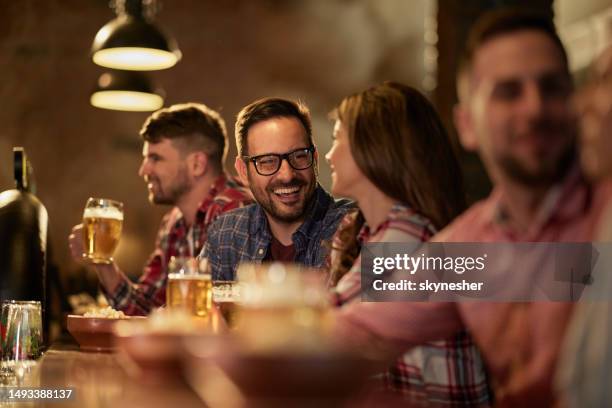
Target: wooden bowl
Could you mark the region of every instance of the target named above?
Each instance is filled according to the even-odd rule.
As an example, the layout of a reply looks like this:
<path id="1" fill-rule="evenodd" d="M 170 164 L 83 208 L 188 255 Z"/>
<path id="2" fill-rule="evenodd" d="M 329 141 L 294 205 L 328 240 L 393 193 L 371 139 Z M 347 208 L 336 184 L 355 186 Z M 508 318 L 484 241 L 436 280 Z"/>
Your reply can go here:
<path id="1" fill-rule="evenodd" d="M 247 352 L 226 341 L 224 347 L 217 346 L 215 351 L 205 350 L 206 342 L 192 342 L 186 344 L 186 357 L 187 371 L 194 389 L 205 388 L 207 379 L 204 370 L 207 364 L 213 364 L 221 369 L 248 402 L 263 406 L 278 404 L 290 406 L 295 404 L 307 406 L 323 403 L 332 406 L 340 405 L 361 391 L 370 375 L 376 372 L 377 364 L 372 360 L 358 355 L 335 351 L 325 351 L 305 353 L 270 352 L 264 353 Z"/>
<path id="2" fill-rule="evenodd" d="M 128 335 L 123 335 L 115 333 L 115 342 L 118 350 L 126 356 L 133 363 L 134 369 L 127 371 L 130 375 L 146 383 L 165 383 L 180 380 L 182 368 L 181 363 L 181 335 L 168 333 L 144 333 Z"/>
<path id="3" fill-rule="evenodd" d="M 145 319 L 145 317 L 136 316 L 123 318 L 119 319 L 115 318 L 87 317 L 80 315 L 67 315 L 67 329 L 77 342 L 82 350 L 86 351 L 105 352 L 113 351 L 115 347 L 113 337 L 113 328 L 116 323 L 121 320 L 136 320 Z"/>
<path id="4" fill-rule="evenodd" d="M 179 331 L 154 327 L 146 322 L 122 322 L 114 327 L 114 341 L 119 352 L 128 359 L 132 368 L 128 367 L 128 373 L 142 382 L 153 384 L 167 383 L 175 381 L 182 381 L 182 371 L 183 343 L 184 339 L 194 337 L 206 337 L 214 335 L 207 320 L 200 324 L 196 324 L 188 330 Z"/>
<path id="5" fill-rule="evenodd" d="M 291 354 L 237 354 L 231 355 L 227 354 L 215 360 L 218 365 L 249 399 L 262 401 L 279 399 L 289 401 L 308 401 L 313 400 L 336 401 L 342 401 L 361 389 L 371 371 L 371 363 L 363 359 L 353 356 L 329 353 L 307 355 Z"/>

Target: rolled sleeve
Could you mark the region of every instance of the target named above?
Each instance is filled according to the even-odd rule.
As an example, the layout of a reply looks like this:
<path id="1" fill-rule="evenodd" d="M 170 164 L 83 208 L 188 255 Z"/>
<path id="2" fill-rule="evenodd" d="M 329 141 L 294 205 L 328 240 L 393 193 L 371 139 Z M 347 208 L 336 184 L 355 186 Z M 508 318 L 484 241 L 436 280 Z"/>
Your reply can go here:
<path id="1" fill-rule="evenodd" d="M 142 275 L 137 283 L 133 283 L 126 277 L 122 274 L 122 280 L 112 293 L 104 290 L 103 291 L 111 306 L 116 309 L 122 311 L 128 315 L 148 315 L 153 309 L 164 305 L 166 296 L 166 283 L 167 277 L 163 270 L 162 259 L 160 254 L 154 253 L 150 259 Z"/>

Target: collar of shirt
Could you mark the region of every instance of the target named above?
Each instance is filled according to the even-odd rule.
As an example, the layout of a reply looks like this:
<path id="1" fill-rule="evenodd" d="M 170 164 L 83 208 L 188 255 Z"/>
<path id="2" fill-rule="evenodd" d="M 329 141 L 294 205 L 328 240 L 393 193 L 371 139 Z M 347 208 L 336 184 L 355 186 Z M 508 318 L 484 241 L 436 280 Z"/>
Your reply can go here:
<path id="1" fill-rule="evenodd" d="M 399 216 L 407 214 L 414 213 L 414 211 L 408 206 L 404 204 L 399 203 L 395 203 L 392 207 L 386 218 L 374 231 L 370 231 L 370 228 L 367 223 L 364 223 L 358 234 L 357 238 L 361 244 L 368 242 L 375 236 L 385 231 L 389 226 L 390 222 L 398 218 Z"/>
<path id="2" fill-rule="evenodd" d="M 201 244 L 199 236 L 201 232 L 197 226 L 201 225 L 210 207 L 214 202 L 215 197 L 226 188 L 227 182 L 227 177 L 223 173 L 218 177 L 217 177 L 211 186 L 207 195 L 203 200 L 197 210 L 196 215 L 196 221 L 190 230 L 187 226 L 184 217 L 180 210 L 176 206 L 177 214 L 176 219 L 170 224 L 177 239 L 186 239 L 189 247 L 190 254 L 181 254 L 185 256 L 194 256 L 195 248 L 200 248 Z M 187 246 L 183 249 L 186 250 Z"/>
<path id="3" fill-rule="evenodd" d="M 324 216 L 333 198 L 317 183 L 311 202 L 309 203 L 304 215 L 304 221 L 293 235 L 295 241 L 296 237 L 301 235 L 307 239 L 312 238 L 318 229 L 318 223 Z M 257 205 L 253 222 L 250 227 L 251 234 L 260 236 L 267 241 L 271 241 L 271 234 L 269 230 L 267 218 L 265 212 L 261 206 Z"/>
<path id="4" fill-rule="evenodd" d="M 214 202 L 215 199 L 219 193 L 226 189 L 227 185 L 227 178 L 223 172 L 213 183 L 207 195 L 200 205 L 197 211 L 196 216 L 197 220 L 205 217 L 209 208 Z"/>
<path id="5" fill-rule="evenodd" d="M 567 176 L 559 183 L 549 189 L 541 203 L 534 221 L 525 234 L 521 234 L 521 240 L 535 240 L 540 232 L 547 226 L 553 223 L 574 219 L 588 208 L 592 191 L 576 163 L 570 170 Z M 491 195 L 490 218 L 491 224 L 500 229 L 501 232 L 507 236 L 516 238 L 517 233 L 510 229 L 510 214 L 506 211 L 504 203 L 506 199 L 502 188 L 496 187 Z"/>
<path id="6" fill-rule="evenodd" d="M 222 174 L 218 177 L 217 177 L 211 186 L 207 195 L 200 204 L 197 210 L 196 215 L 196 219 L 200 220 L 205 217 L 207 212 L 209 208 L 213 203 L 215 198 L 219 193 L 225 189 L 227 182 L 226 174 Z M 175 224 L 187 230 L 187 226 L 182 213 L 179 210 L 177 217 L 175 221 Z"/>

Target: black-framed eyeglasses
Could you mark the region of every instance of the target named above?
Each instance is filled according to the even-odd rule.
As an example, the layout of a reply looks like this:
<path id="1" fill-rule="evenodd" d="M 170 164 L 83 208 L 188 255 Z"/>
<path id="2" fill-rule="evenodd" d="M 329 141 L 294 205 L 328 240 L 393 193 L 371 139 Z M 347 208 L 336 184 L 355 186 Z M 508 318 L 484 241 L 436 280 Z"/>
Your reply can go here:
<path id="1" fill-rule="evenodd" d="M 296 170 L 305 170 L 313 165 L 315 148 L 314 146 L 310 146 L 310 147 L 297 149 L 283 154 L 273 154 L 273 153 L 255 156 L 242 156 L 244 161 L 253 163 L 258 174 L 265 176 L 269 176 L 275 174 L 280 169 L 283 159 L 286 159 L 291 167 Z"/>

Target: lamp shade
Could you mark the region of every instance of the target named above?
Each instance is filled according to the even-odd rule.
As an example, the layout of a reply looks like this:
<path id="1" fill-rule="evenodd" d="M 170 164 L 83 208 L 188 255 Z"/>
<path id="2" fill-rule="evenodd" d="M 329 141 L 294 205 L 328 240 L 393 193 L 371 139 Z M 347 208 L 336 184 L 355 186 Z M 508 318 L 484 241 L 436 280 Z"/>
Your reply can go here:
<path id="1" fill-rule="evenodd" d="M 116 70 L 102 74 L 99 79 L 97 86 L 90 98 L 90 103 L 94 106 L 99 108 L 126 111 L 153 111 L 162 107 L 164 102 L 162 90 L 153 90 L 151 83 L 145 75 L 141 73 L 130 71 L 118 71 Z"/>
<path id="2" fill-rule="evenodd" d="M 97 65 L 115 69 L 144 71 L 165 69 L 173 66 L 181 59 L 181 53 L 175 41 L 161 33 L 157 27 L 146 20 L 127 14 L 122 14 L 105 25 L 97 32 L 92 45 L 92 59 Z"/>

